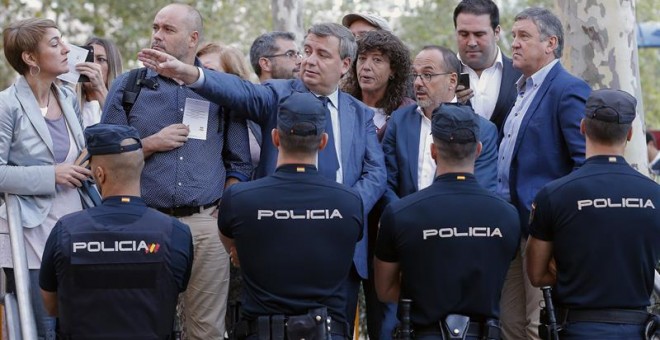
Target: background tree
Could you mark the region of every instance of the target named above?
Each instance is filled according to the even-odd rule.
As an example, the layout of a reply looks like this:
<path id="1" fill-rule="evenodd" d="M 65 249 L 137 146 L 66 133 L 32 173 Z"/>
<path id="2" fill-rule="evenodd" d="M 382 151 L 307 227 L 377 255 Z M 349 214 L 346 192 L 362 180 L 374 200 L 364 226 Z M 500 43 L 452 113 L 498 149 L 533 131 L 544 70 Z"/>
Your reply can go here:
<path id="1" fill-rule="evenodd" d="M 587 1 L 557 0 L 565 32 L 564 65 L 574 74 L 588 82 L 593 89 L 610 88 L 623 90 L 638 98 L 638 115 L 633 124 L 633 138 L 626 149 L 626 159 L 632 166 L 648 176 L 646 145 L 643 127 L 644 115 L 639 76 L 636 36 L 635 4 L 633 0 L 612 1 L 608 0 Z"/>

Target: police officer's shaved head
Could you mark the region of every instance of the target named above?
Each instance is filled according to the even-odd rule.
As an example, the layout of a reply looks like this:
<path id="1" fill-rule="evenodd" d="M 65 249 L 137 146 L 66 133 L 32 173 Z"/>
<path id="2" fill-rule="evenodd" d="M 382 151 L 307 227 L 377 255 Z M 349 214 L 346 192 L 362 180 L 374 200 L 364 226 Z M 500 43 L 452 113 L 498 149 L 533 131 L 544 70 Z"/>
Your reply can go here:
<path id="1" fill-rule="evenodd" d="M 89 127 L 84 131 L 87 147 L 90 157 L 90 168 L 95 179 L 99 187 L 131 187 L 136 186 L 139 188 L 140 175 L 144 166 L 144 156 L 142 151 L 142 147 L 139 135 L 136 129 L 130 126 L 106 124 L 96 124 Z"/>
<path id="2" fill-rule="evenodd" d="M 592 92 L 587 100 L 585 108 L 585 118 L 584 120 L 586 137 L 593 141 L 606 145 L 614 145 L 623 143 L 628 139 L 628 134 L 632 127 L 632 123 L 636 115 L 636 99 L 628 93 L 620 90 L 610 89 L 601 89 Z"/>
<path id="3" fill-rule="evenodd" d="M 290 153 L 294 153 L 307 155 L 312 154 L 318 151 L 326 125 L 326 117 L 329 117 L 329 113 L 323 101 L 310 93 L 294 93 L 283 101 L 280 105 L 277 120 L 277 126 L 280 138 L 280 143 L 283 149 Z"/>
<path id="4" fill-rule="evenodd" d="M 444 103 L 433 111 L 431 128 L 435 147 L 442 162 L 448 164 L 464 166 L 465 165 L 474 164 L 478 154 L 477 150 L 479 142 L 479 128 L 478 117 L 470 106 L 451 103 Z"/>

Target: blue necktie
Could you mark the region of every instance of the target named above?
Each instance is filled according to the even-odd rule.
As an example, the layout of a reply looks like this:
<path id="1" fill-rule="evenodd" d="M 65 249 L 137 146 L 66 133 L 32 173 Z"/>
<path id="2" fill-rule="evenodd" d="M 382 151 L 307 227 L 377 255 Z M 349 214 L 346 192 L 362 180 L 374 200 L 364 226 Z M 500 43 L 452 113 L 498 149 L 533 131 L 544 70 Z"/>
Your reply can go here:
<path id="1" fill-rule="evenodd" d="M 331 104 L 329 98 L 325 96 L 319 96 L 318 98 L 323 102 L 325 107 L 328 108 L 326 115 L 326 132 L 328 135 L 328 142 L 325 148 L 321 150 L 318 157 L 319 169 L 320 174 L 336 182 L 336 173 L 339 168 L 339 164 L 336 151 L 333 133 L 332 121 L 329 109 L 329 104 Z"/>

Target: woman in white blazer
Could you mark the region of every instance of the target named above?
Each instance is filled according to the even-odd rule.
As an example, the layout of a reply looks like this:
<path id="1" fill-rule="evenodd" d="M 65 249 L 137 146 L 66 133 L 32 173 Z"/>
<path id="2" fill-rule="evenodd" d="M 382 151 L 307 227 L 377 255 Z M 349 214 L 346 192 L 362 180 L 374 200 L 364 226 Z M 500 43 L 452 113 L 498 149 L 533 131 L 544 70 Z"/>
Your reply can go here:
<path id="1" fill-rule="evenodd" d="M 54 318 L 47 317 L 39 292 L 38 277 L 41 260 L 47 238 L 52 228 L 60 217 L 83 208 L 77 189 L 91 173 L 88 169 L 73 164 L 84 144 L 78 104 L 73 91 L 65 86 L 58 86 L 55 82 L 57 76 L 68 72 L 67 56 L 70 51 L 61 39 L 61 34 L 52 20 L 32 18 L 12 23 L 3 30 L 4 51 L 7 61 L 20 75 L 15 83 L 0 93 L 0 192 L 17 195 L 21 212 L 21 222 L 23 227 L 31 284 L 30 290 L 40 339 L 54 339 Z M 9 289 L 13 288 L 13 266 L 6 226 L 7 211 L 4 205 L 0 207 L 0 266 L 4 268 L 7 275 Z"/>

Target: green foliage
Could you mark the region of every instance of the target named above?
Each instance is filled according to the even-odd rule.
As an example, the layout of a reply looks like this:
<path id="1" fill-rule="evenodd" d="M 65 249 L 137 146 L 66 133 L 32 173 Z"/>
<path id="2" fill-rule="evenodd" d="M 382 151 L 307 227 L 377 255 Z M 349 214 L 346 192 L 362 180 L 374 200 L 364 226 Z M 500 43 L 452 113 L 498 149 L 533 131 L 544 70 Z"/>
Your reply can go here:
<path id="1" fill-rule="evenodd" d="M 34 16 L 47 16 L 55 19 L 67 41 L 80 44 L 92 35 L 110 38 L 116 42 L 122 54 L 126 69 L 137 66 L 136 53 L 141 49 L 149 46 L 152 20 L 156 11 L 172 1 L 164 0 L 43 0 L 39 2 L 24 0 L 0 0 L 0 24 L 4 27 L 11 21 Z M 247 53 L 253 38 L 272 29 L 271 2 L 262 0 L 186 0 L 181 2 L 191 4 L 201 12 L 204 19 L 206 41 L 214 41 L 232 45 Z M 424 45 L 437 44 L 456 50 L 452 14 L 458 0 L 422 0 L 421 5 L 410 9 L 410 2 L 406 0 L 403 14 L 395 25 L 396 32 L 409 46 L 414 54 Z M 660 49 L 641 49 L 639 53 L 640 76 L 647 125 L 656 129 L 660 127 Z M 311 23 L 332 20 L 339 21 L 343 13 L 356 10 L 379 11 L 386 17 L 385 8 L 394 8 L 394 2 L 382 2 L 374 0 L 344 0 L 339 3 L 333 0 L 304 1 L 304 27 L 308 27 Z M 510 33 L 513 17 L 522 9 L 531 6 L 555 8 L 555 0 L 500 0 L 501 31 L 500 48 L 509 56 L 511 37 Z M 660 18 L 660 0 L 637 0 L 636 7 L 639 22 L 656 21 Z M 12 84 L 16 75 L 4 60 L 0 64 L 0 90 Z"/>

